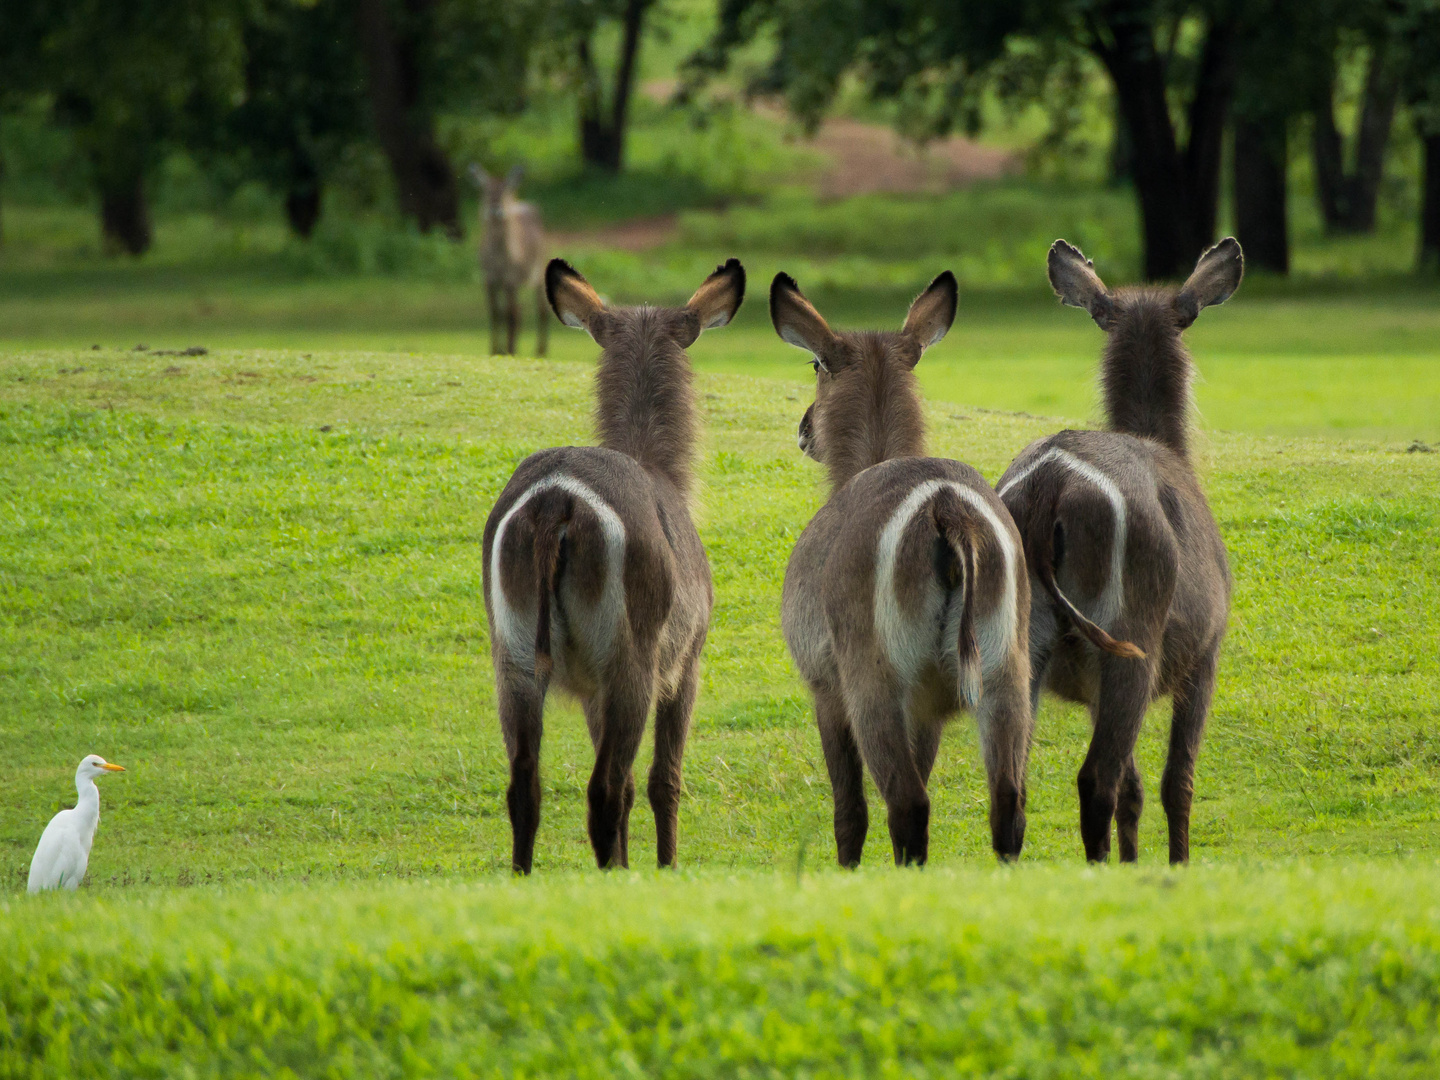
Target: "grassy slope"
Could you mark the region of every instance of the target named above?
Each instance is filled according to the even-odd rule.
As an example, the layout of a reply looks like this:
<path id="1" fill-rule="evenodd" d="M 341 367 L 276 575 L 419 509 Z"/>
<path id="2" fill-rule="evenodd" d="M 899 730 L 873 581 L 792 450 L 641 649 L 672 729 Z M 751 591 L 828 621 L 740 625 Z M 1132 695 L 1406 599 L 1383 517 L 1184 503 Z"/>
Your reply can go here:
<path id="1" fill-rule="evenodd" d="M 1196 870 L 1183 874 L 1040 869 L 808 876 L 659 877 L 590 875 L 468 887 L 427 884 L 302 889 L 214 889 L 102 899 L 51 897 L 32 904 L 0 901 L 0 1076 L 594 1076 L 1331 1077 L 1431 1077 L 1440 1045 L 1440 918 L 1435 867 L 1360 864 L 1326 869 Z"/>
<path id="2" fill-rule="evenodd" d="M 106 815 L 90 872 L 96 886 L 140 880 L 485 872 L 507 865 L 503 756 L 495 727 L 479 581 L 479 538 L 487 508 L 517 460 L 539 446 L 586 439 L 589 365 L 404 354 L 228 352 L 197 359 L 87 350 L 10 354 L 0 360 L 0 729 L 12 774 L 0 802 L 0 867 L 18 888 L 39 826 L 69 795 L 70 762 L 97 750 L 133 770 L 105 783 Z M 1373 444 L 1212 434 L 1204 452 L 1207 481 L 1235 563 L 1238 593 L 1214 719 L 1199 771 L 1196 837 L 1199 856 L 1434 850 L 1437 828 L 1440 584 L 1433 553 L 1440 536 L 1440 459 Z M 699 382 L 709 435 L 703 454 L 703 533 L 715 567 L 718 599 L 682 805 L 682 859 L 688 866 L 786 866 L 808 845 L 821 863 L 831 858 L 828 787 L 807 704 L 779 641 L 776 598 L 788 548 L 822 497 L 817 471 L 794 452 L 791 431 L 806 399 L 795 383 L 706 374 Z M 1076 858 L 1073 782 L 1088 731 L 1079 711 L 1046 705 L 1032 764 L 1029 859 Z M 546 870 L 587 865 L 582 803 L 591 754 L 575 709 L 555 705 L 542 758 L 547 799 L 536 864 Z M 950 729 L 937 774 L 933 853 L 940 864 L 987 859 L 983 782 L 968 722 Z M 960 421 L 945 405 L 932 411 L 932 450 L 976 462 L 989 476 L 1057 421 L 977 412 Z M 1157 709 L 1140 748 L 1144 774 L 1158 778 L 1165 723 Z M 649 861 L 653 826 L 646 812 L 636 813 L 637 865 Z M 712 362 L 728 343 L 724 330 L 697 343 L 696 357 Z M 1153 802 L 1143 832 L 1152 853 L 1161 829 Z M 884 862 L 885 836 L 874 831 L 870 860 Z"/>

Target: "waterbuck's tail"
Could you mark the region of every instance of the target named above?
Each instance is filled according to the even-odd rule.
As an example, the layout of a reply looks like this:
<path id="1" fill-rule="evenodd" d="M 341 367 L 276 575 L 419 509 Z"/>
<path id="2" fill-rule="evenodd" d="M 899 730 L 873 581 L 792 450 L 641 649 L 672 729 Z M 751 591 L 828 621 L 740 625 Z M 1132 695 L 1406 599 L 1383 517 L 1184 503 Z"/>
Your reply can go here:
<path id="1" fill-rule="evenodd" d="M 958 693 L 963 704 L 973 710 L 979 703 L 983 689 L 981 657 L 974 627 L 974 594 L 978 568 L 972 524 L 963 512 L 959 496 L 953 490 L 941 489 L 932 502 L 932 512 L 938 534 L 949 544 L 955 557 L 957 580 L 946 582 L 947 586 L 960 588 L 962 594 L 960 623 L 957 641 Z"/>
<path id="2" fill-rule="evenodd" d="M 551 488 L 533 498 L 534 544 L 533 552 L 538 601 L 534 656 L 536 679 L 548 676 L 554 664 L 551 649 L 551 597 L 557 585 L 562 566 L 562 547 L 567 529 L 573 514 L 574 496 L 559 488 Z"/>
<path id="3" fill-rule="evenodd" d="M 1145 652 L 1129 641 L 1117 640 L 1081 612 L 1059 587 L 1054 577 L 1057 533 L 1063 536 L 1061 522 L 1052 514 L 1036 515 L 1041 522 L 1054 522 L 1053 528 L 1036 530 L 1041 533 L 1032 544 L 1030 536 L 1026 538 L 1026 557 L 1052 601 L 1064 612 L 1079 631 L 1095 646 L 1108 653 L 1122 658 L 1141 659 L 1145 657 Z"/>

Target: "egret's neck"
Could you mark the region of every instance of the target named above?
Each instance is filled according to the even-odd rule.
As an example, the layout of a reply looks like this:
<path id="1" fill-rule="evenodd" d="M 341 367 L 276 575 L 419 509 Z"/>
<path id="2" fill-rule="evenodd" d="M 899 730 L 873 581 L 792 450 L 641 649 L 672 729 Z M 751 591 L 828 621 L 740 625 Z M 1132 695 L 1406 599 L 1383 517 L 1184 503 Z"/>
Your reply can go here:
<path id="1" fill-rule="evenodd" d="M 76 810 L 98 819 L 99 811 L 99 794 L 97 786 L 92 778 L 76 776 L 76 786 L 78 798 Z"/>

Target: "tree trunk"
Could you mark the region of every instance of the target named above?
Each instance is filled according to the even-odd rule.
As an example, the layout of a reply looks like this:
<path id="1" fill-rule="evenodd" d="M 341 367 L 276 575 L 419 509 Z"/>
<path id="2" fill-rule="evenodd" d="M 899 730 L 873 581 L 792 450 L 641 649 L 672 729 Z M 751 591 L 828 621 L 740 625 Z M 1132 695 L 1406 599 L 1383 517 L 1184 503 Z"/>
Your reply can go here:
<path id="1" fill-rule="evenodd" d="M 1234 33 L 1231 24 L 1219 21 L 1210 26 L 1202 55 L 1189 114 L 1190 142 L 1181 153 L 1167 103 L 1164 63 L 1156 49 L 1152 6 L 1140 1 L 1109 7 L 1093 26 L 1091 47 L 1109 71 L 1134 150 L 1133 175 L 1140 203 L 1144 237 L 1144 275 L 1152 281 L 1186 275 L 1212 240 L 1217 212 L 1223 131 L 1235 75 Z"/>
<path id="2" fill-rule="evenodd" d="M 1110 185 L 1119 186 L 1134 179 L 1134 149 L 1126 120 L 1117 100 L 1113 120 L 1114 128 L 1108 158 L 1108 177 Z"/>
<path id="3" fill-rule="evenodd" d="M 1312 133 L 1312 154 L 1317 196 L 1323 220 L 1328 231 L 1338 231 L 1345 216 L 1345 181 L 1343 157 L 1343 141 L 1335 124 L 1333 100 L 1335 72 L 1332 64 L 1328 71 L 1328 77 L 1322 80 L 1323 93 L 1314 110 Z"/>
<path id="4" fill-rule="evenodd" d="M 285 201 L 287 219 L 294 234 L 302 239 L 309 239 L 321 215 L 322 201 L 322 187 L 318 176 L 313 171 L 308 175 L 301 175 L 292 179 Z"/>
<path id="5" fill-rule="evenodd" d="M 1185 152 L 1191 204 L 1193 257 L 1178 270 L 1187 277 L 1200 254 L 1214 242 L 1217 221 L 1225 131 L 1238 69 L 1235 24 L 1229 21 L 1214 21 L 1209 28 L 1201 57 L 1188 116 L 1189 137 Z"/>
<path id="6" fill-rule="evenodd" d="M 582 157 L 586 163 L 613 173 L 621 170 L 623 163 L 628 113 L 645 13 L 654 0 L 627 0 L 623 21 L 621 48 L 608 115 L 604 107 L 602 82 L 594 61 L 589 40 L 582 38 L 579 45 L 582 84 L 580 111 L 580 134 Z"/>
<path id="7" fill-rule="evenodd" d="M 1313 148 L 1317 188 L 1322 214 L 1328 230 L 1335 233 L 1371 233 L 1375 228 L 1379 189 L 1383 174 L 1384 159 L 1399 95 L 1399 78 L 1387 45 L 1374 45 L 1368 67 L 1355 148 L 1354 171 L 1345 171 L 1343 141 L 1334 120 L 1334 71 L 1324 83 L 1324 92 L 1315 109 Z"/>
<path id="8" fill-rule="evenodd" d="M 1247 264 L 1282 275 L 1288 273 L 1287 172 L 1286 126 L 1283 119 L 1268 123 L 1238 117 L 1234 124 L 1233 183 L 1237 236 L 1244 250 Z"/>
<path id="9" fill-rule="evenodd" d="M 1440 132 L 1423 135 L 1422 139 L 1423 155 L 1422 200 L 1421 207 L 1419 265 L 1421 270 L 1433 273 L 1440 271 Z"/>
<path id="10" fill-rule="evenodd" d="M 432 120 L 419 109 L 420 79 L 416 46 L 397 33 L 385 0 L 358 0 L 356 7 L 363 56 L 367 70 L 372 116 L 377 138 L 391 166 L 403 212 L 412 218 L 423 233 L 438 225 L 453 239 L 461 238 L 457 184 L 448 159 L 434 138 Z M 431 5 L 431 0 L 404 0 L 408 14 L 421 17 Z"/>
<path id="11" fill-rule="evenodd" d="M 100 210 L 104 247 L 111 252 L 123 252 L 136 256 L 146 253 L 152 242 L 152 227 L 143 182 L 143 173 L 138 170 L 123 170 L 117 173 L 107 173 L 99 175 L 99 185 L 101 200 Z"/>

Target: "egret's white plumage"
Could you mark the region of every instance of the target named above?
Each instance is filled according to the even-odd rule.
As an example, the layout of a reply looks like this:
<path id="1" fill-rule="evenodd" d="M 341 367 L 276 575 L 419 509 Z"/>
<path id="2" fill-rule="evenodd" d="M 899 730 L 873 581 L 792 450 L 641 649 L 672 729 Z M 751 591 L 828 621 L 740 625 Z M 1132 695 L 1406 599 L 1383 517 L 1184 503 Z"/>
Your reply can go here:
<path id="1" fill-rule="evenodd" d="M 124 772 L 123 767 L 109 763 L 97 755 L 88 755 L 79 765 L 75 778 L 78 800 L 74 808 L 59 812 L 53 817 L 42 835 L 31 863 L 27 888 L 30 893 L 62 887 L 75 890 L 85 875 L 88 859 L 99 818 L 99 791 L 93 780 L 107 772 Z"/>

